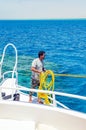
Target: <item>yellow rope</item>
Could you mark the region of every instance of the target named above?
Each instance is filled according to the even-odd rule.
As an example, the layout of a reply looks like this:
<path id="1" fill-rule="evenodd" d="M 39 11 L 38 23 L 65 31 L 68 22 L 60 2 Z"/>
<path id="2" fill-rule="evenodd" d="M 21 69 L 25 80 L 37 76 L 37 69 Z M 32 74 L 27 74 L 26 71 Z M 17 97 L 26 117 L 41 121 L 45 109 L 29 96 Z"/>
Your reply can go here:
<path id="1" fill-rule="evenodd" d="M 68 77 L 81 78 L 86 78 L 86 75 L 82 75 L 70 74 L 54 74 L 54 76 L 57 76 Z M 27 72 L 29 74 L 24 74 L 19 72 L 20 75 L 31 76 L 31 74 Z"/>
<path id="2" fill-rule="evenodd" d="M 45 71 L 47 72 L 41 73 L 40 78 L 40 83 L 39 90 L 49 90 L 54 91 L 54 75 L 53 71 L 49 70 Z M 48 96 L 52 96 L 51 95 L 44 93 L 40 93 L 39 91 L 38 96 L 38 98 L 40 98 L 44 99 L 44 104 L 48 104 L 49 106 L 50 102 L 48 98 Z M 51 81 L 48 82 L 47 79 L 50 74 L 51 78 Z"/>
<path id="3" fill-rule="evenodd" d="M 61 76 L 68 77 L 81 78 L 86 78 L 86 75 L 79 75 L 67 74 L 53 74 L 56 76 Z"/>

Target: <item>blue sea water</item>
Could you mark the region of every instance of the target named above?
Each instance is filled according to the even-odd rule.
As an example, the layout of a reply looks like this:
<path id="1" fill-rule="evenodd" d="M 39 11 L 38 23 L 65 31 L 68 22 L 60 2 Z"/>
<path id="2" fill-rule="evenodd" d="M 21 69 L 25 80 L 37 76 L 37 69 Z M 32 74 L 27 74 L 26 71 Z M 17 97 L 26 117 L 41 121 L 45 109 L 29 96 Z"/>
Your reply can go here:
<path id="1" fill-rule="evenodd" d="M 8 43 L 13 43 L 16 47 L 18 51 L 18 67 L 19 77 L 18 75 L 19 84 L 27 87 L 31 87 L 30 86 L 31 69 L 30 71 L 31 64 L 33 59 L 37 57 L 37 55 L 38 51 L 43 50 L 46 52 L 45 65 L 46 69 L 50 69 L 56 73 L 65 74 L 69 74 L 86 75 L 86 20 L 24 20 L 13 20 L 1 20 L 0 23 L 0 55 L 2 55 L 2 53 L 4 46 Z M 86 96 L 86 78 L 82 78 L 64 77 L 55 77 L 55 90 L 57 91 L 75 94 L 79 95 Z M 60 96 L 56 97 L 62 102 L 65 102 L 66 105 L 76 110 L 81 111 L 86 113 L 86 102 L 77 100 L 70 99 L 63 97 L 58 97 Z M 15 57 L 14 56 L 14 51 L 10 48 L 6 51 L 7 55 L 4 60 L 5 64 L 3 66 L 3 72 L 7 69 L 11 70 L 14 64 Z"/>

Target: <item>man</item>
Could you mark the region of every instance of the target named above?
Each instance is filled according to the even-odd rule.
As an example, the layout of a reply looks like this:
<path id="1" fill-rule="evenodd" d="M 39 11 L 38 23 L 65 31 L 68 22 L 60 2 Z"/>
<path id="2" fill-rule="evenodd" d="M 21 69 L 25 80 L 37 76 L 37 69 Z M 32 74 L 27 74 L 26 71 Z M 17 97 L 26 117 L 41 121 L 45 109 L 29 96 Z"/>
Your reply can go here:
<path id="1" fill-rule="evenodd" d="M 33 89 L 39 86 L 40 84 L 39 77 L 41 73 L 41 72 L 45 71 L 43 61 L 45 57 L 45 52 L 44 51 L 40 51 L 38 54 L 38 58 L 34 59 L 32 63 L 31 69 L 32 73 L 32 84 L 31 88 Z M 29 97 L 29 102 L 32 102 L 32 94 L 34 93 L 30 92 Z M 38 101 L 39 103 L 43 103 L 42 102 L 39 98 Z"/>

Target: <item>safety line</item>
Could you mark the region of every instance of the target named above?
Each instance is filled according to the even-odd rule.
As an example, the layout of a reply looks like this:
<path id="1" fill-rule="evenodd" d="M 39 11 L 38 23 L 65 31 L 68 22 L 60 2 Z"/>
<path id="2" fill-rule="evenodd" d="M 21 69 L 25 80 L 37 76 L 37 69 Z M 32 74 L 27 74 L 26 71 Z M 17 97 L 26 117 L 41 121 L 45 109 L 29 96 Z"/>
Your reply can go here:
<path id="1" fill-rule="evenodd" d="M 68 77 L 81 78 L 86 78 L 86 75 L 81 75 L 69 74 L 55 74 L 55 76 L 59 76 Z"/>
<path id="2" fill-rule="evenodd" d="M 54 74 L 55 76 L 68 77 L 81 78 L 86 78 L 86 75 L 82 75 L 74 74 Z M 21 75 L 30 76 L 29 72 L 28 74 L 18 73 Z"/>

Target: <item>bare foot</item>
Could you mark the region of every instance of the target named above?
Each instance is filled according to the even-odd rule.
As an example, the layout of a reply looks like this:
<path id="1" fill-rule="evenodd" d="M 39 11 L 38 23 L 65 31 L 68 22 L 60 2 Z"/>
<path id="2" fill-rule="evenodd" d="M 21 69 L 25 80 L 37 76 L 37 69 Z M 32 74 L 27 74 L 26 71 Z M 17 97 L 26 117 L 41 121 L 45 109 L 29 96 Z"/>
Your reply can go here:
<path id="1" fill-rule="evenodd" d="M 44 104 L 43 101 L 39 100 L 38 101 L 39 104 Z"/>
<path id="2" fill-rule="evenodd" d="M 29 100 L 29 103 L 32 103 L 32 100 Z"/>

